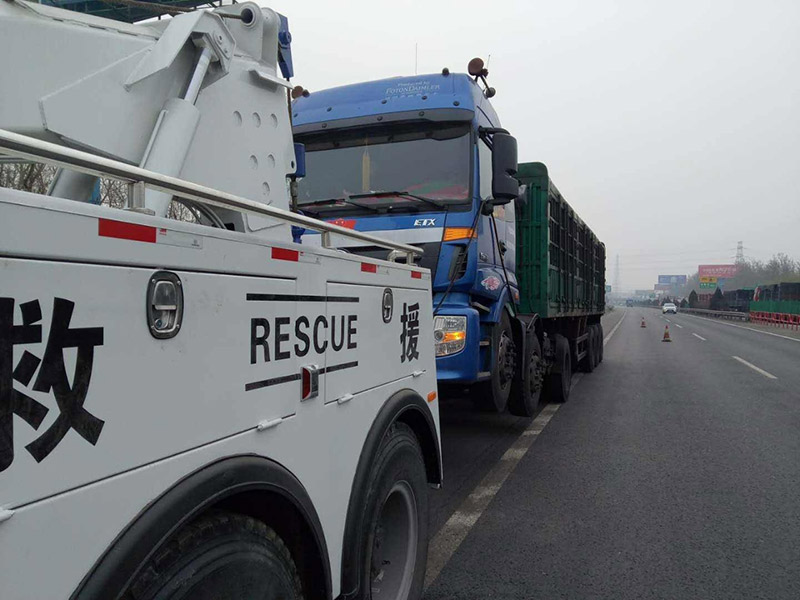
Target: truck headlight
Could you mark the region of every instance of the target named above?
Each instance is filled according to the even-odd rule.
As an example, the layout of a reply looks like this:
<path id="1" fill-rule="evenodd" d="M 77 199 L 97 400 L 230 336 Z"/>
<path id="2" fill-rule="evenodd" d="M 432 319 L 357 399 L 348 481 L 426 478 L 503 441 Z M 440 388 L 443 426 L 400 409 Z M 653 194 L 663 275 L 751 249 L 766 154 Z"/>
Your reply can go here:
<path id="1" fill-rule="evenodd" d="M 464 349 L 466 341 L 466 336 L 467 320 L 466 316 L 438 316 L 434 318 L 434 338 L 437 357 L 454 354 Z"/>

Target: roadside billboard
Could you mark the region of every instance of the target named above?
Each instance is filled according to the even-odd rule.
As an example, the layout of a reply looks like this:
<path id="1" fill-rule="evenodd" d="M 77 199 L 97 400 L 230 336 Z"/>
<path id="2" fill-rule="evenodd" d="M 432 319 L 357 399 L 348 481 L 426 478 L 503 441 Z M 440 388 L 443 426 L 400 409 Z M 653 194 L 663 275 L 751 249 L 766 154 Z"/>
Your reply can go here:
<path id="1" fill-rule="evenodd" d="M 698 265 L 698 275 L 701 277 L 732 278 L 737 274 L 738 268 L 736 264 L 726 264 L 722 265 Z"/>
<path id="2" fill-rule="evenodd" d="M 659 283 L 654 285 L 654 290 L 659 291 L 668 291 L 672 289 L 672 284 L 668 283 Z"/>
<path id="3" fill-rule="evenodd" d="M 666 284 L 675 286 L 678 285 L 685 285 L 687 281 L 687 275 L 658 275 L 658 284 Z"/>

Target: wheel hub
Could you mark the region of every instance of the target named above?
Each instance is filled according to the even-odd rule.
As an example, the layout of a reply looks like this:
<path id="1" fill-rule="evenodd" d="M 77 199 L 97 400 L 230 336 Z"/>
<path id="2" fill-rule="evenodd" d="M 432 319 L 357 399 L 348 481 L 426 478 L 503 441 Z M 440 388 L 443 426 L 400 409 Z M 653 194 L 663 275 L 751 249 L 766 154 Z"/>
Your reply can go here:
<path id="1" fill-rule="evenodd" d="M 505 330 L 501 334 L 498 350 L 498 361 L 500 385 L 504 388 L 511 383 L 514 374 L 515 356 L 516 355 L 513 341 L 509 336 Z"/>
<path id="2" fill-rule="evenodd" d="M 395 483 L 384 501 L 374 533 L 370 564 L 371 586 L 371 599 L 404 600 L 408 597 L 412 586 L 417 547 L 417 506 L 413 491 L 407 481 L 400 481 Z"/>

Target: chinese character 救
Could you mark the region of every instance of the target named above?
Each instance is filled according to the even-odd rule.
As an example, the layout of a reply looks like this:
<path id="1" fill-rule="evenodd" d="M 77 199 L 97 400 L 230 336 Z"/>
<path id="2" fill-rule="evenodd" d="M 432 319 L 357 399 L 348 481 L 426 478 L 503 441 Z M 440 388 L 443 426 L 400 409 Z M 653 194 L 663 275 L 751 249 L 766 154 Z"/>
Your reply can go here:
<path id="1" fill-rule="evenodd" d="M 55 298 L 50 328 L 43 358 L 39 358 L 26 350 L 12 371 L 13 347 L 19 345 L 42 342 L 41 309 L 38 300 L 21 304 L 22 325 L 14 325 L 14 299 L 0 297 L 0 472 L 9 467 L 14 460 L 13 429 L 13 415 L 19 416 L 37 431 L 49 410 L 40 403 L 13 388 L 13 380 L 26 387 L 39 369 L 32 390 L 45 393 L 53 392 L 59 413 L 55 420 L 42 435 L 25 447 L 38 463 L 49 455 L 71 428 L 92 445 L 96 444 L 105 422 L 91 414 L 83 407 L 90 385 L 95 347 L 103 345 L 103 327 L 69 328 L 75 304 L 67 299 Z M 63 351 L 67 348 L 77 348 L 75 369 L 71 383 L 66 370 Z"/>

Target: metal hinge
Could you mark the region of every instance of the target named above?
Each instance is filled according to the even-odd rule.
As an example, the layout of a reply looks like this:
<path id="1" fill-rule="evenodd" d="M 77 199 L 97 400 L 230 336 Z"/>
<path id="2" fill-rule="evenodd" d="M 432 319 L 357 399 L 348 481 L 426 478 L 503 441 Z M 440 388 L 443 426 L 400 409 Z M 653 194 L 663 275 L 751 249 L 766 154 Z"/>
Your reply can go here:
<path id="1" fill-rule="evenodd" d="M 8 509 L 0 508 L 0 522 L 6 521 L 12 517 L 15 511 Z"/>
<path id="2" fill-rule="evenodd" d="M 337 399 L 337 403 L 340 405 L 345 403 L 348 402 L 354 398 L 353 394 L 348 393 Z"/>

